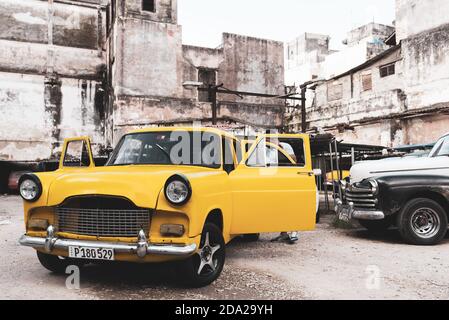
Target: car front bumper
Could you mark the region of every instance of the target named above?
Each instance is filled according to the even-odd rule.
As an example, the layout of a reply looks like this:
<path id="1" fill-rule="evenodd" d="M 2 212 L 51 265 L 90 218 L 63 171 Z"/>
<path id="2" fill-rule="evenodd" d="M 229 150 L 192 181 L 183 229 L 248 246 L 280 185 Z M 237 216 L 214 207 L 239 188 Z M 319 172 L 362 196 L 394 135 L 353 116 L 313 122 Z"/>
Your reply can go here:
<path id="1" fill-rule="evenodd" d="M 376 210 L 363 210 L 355 208 L 350 205 L 346 205 L 339 201 L 336 206 L 335 210 L 338 216 L 342 220 L 346 220 L 348 221 L 352 219 L 359 220 L 381 220 L 385 219 L 385 215 L 382 211 Z"/>
<path id="2" fill-rule="evenodd" d="M 47 237 L 45 238 L 23 235 L 19 241 L 20 245 L 31 247 L 38 249 L 43 249 L 50 254 L 54 249 L 68 251 L 70 247 L 79 247 L 107 249 L 113 249 L 115 253 L 135 254 L 140 258 L 144 258 L 148 255 L 160 255 L 180 257 L 185 256 L 187 257 L 195 253 L 197 249 L 197 245 L 195 243 L 187 245 L 166 245 L 152 244 L 147 241 L 144 233 L 142 230 L 138 235 L 138 242 L 129 244 L 125 243 L 102 242 L 96 241 L 77 240 L 57 238 L 54 234 L 54 230 L 51 225 L 47 230 Z"/>

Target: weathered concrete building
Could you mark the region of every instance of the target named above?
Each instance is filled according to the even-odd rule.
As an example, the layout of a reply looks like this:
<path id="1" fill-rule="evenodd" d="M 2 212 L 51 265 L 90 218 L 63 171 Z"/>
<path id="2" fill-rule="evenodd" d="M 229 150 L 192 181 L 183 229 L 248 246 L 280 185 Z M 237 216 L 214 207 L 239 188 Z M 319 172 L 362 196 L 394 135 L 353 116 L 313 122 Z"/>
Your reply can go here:
<path id="1" fill-rule="evenodd" d="M 105 15 L 99 0 L 67 2 L 28 0 L 22 1 L 0 0 L 0 160 L 32 160 L 49 158 L 57 149 L 59 141 L 64 137 L 74 135 L 89 134 L 98 142 L 102 140 L 104 110 L 101 95 L 104 72 L 104 62 L 103 45 L 105 41 L 104 19 Z"/>
<path id="2" fill-rule="evenodd" d="M 398 44 L 365 62 L 338 75 L 317 83 L 312 88 L 315 92 L 312 106 L 308 110 L 308 125 L 310 130 L 325 130 L 336 134 L 347 142 L 351 142 L 384 145 L 390 147 L 406 144 L 430 143 L 449 130 L 449 38 L 449 3 L 444 0 L 423 1 L 415 0 L 396 0 L 396 38 Z M 298 121 L 294 119 L 289 127 L 293 130 L 298 129 Z"/>
<path id="3" fill-rule="evenodd" d="M 295 85 L 300 85 L 310 80 L 323 79 L 329 79 L 357 66 L 376 56 L 390 47 L 383 40 L 394 32 L 394 27 L 375 23 L 370 23 L 348 32 L 347 37 L 343 42 L 346 46 L 341 50 L 331 50 L 329 46 L 330 36 L 317 34 L 307 33 L 302 35 L 286 45 L 286 83 L 288 86 Z"/>
<path id="4" fill-rule="evenodd" d="M 34 161 L 58 156 L 63 138 L 84 135 L 91 136 L 97 153 L 106 145 L 114 145 L 122 133 L 141 126 L 177 125 L 199 121 L 209 125 L 211 118 L 211 105 L 209 97 L 203 92 L 185 89 L 182 84 L 188 81 L 199 81 L 207 85 L 223 84 L 227 89 L 279 95 L 284 94 L 284 58 L 283 43 L 224 33 L 221 47 L 214 49 L 182 45 L 182 27 L 177 24 L 177 0 L 86 0 L 73 1 L 57 0 L 0 0 L 0 120 L 0 160 L 21 161 Z M 236 130 L 262 130 L 267 127 L 283 128 L 285 107 L 282 100 L 253 97 L 240 97 L 222 94 L 218 96 L 217 124 Z"/>

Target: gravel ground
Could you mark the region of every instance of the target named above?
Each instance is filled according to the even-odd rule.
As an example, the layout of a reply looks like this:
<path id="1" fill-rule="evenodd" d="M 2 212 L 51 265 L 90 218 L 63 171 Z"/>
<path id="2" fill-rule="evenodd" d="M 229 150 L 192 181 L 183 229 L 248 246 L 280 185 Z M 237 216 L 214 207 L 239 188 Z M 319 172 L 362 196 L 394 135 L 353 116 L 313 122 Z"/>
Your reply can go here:
<path id="1" fill-rule="evenodd" d="M 431 247 L 419 247 L 406 245 L 402 243 L 396 230 L 391 230 L 381 236 L 372 236 L 362 229 L 343 230 L 332 227 L 332 216 L 326 216 L 313 232 L 301 233 L 299 242 L 295 245 L 269 242 L 275 235 L 263 235 L 259 242 L 253 243 L 233 242 L 227 248 L 227 262 L 221 277 L 209 287 L 194 290 L 181 288 L 174 280 L 174 272 L 170 265 L 139 265 L 125 264 L 91 265 L 81 270 L 81 289 L 71 291 L 65 287 L 66 277 L 49 273 L 38 262 L 33 249 L 20 247 L 17 242 L 24 229 L 21 199 L 15 196 L 0 196 L 0 285 L 0 299 L 196 299 L 200 300 L 215 299 L 371 299 L 449 299 L 449 236 L 442 245 Z"/>

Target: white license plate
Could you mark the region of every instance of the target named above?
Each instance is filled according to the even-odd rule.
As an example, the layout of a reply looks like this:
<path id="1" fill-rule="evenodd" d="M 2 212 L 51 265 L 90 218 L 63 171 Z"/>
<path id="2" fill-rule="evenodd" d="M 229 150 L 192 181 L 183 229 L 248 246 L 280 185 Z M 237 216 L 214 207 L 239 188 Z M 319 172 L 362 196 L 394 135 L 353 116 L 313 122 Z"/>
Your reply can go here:
<path id="1" fill-rule="evenodd" d="M 69 257 L 72 258 L 78 259 L 99 260 L 107 260 L 111 261 L 114 260 L 114 250 L 112 249 L 99 248 L 81 247 L 70 246 L 69 249 Z"/>
<path id="2" fill-rule="evenodd" d="M 343 207 L 340 212 L 339 215 L 339 219 L 343 221 L 348 222 L 351 220 L 352 216 L 352 209 L 349 207 Z"/>

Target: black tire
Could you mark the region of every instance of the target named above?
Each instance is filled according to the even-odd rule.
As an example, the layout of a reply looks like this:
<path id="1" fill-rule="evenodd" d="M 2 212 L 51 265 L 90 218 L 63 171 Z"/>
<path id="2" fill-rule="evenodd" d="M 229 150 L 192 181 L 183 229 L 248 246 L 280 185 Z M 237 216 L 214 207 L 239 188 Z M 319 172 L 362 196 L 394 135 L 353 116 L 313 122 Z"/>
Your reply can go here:
<path id="1" fill-rule="evenodd" d="M 259 241 L 260 237 L 260 234 L 256 233 L 258 234 L 248 234 L 242 235 L 242 240 L 245 242 L 255 242 Z"/>
<path id="2" fill-rule="evenodd" d="M 398 220 L 397 223 L 401 236 L 407 243 L 415 245 L 435 245 L 441 242 L 446 235 L 448 227 L 448 218 L 447 214 L 442 206 L 434 200 L 423 198 L 418 198 L 410 201 L 406 204 L 398 216 Z"/>
<path id="3" fill-rule="evenodd" d="M 394 220 L 392 216 L 389 216 L 382 220 L 358 220 L 361 226 L 368 230 L 370 233 L 377 234 L 384 232 L 390 228 L 394 223 Z"/>
<path id="4" fill-rule="evenodd" d="M 39 261 L 43 267 L 52 272 L 59 274 L 65 274 L 67 266 L 74 265 L 81 267 L 85 264 L 82 260 L 77 260 L 66 258 L 59 257 L 54 255 L 47 254 L 37 251 L 37 256 Z"/>
<path id="5" fill-rule="evenodd" d="M 193 288 L 205 287 L 215 281 L 220 275 L 223 269 L 225 261 L 225 242 L 221 230 L 214 224 L 210 223 L 206 223 L 203 229 L 200 246 L 200 251 L 188 259 L 179 263 L 178 266 L 178 274 L 183 285 Z M 207 234 L 209 235 L 210 248 L 220 246 L 209 261 L 216 266 L 214 270 L 208 265 L 205 265 L 202 269 L 200 274 L 198 274 L 199 269 L 202 260 L 201 255 L 203 254 L 207 255 L 207 249 L 205 252 L 205 245 Z"/>

